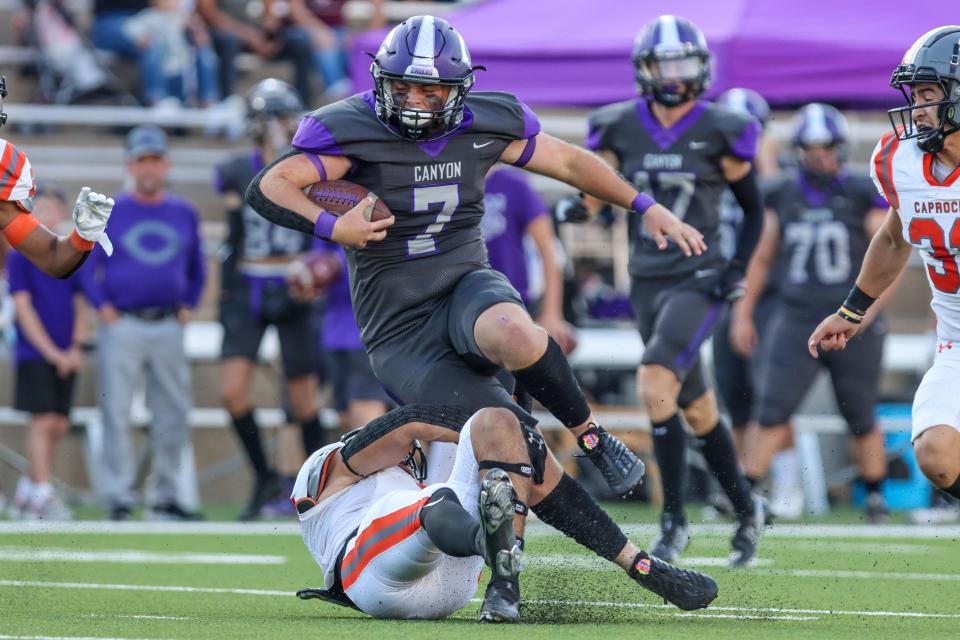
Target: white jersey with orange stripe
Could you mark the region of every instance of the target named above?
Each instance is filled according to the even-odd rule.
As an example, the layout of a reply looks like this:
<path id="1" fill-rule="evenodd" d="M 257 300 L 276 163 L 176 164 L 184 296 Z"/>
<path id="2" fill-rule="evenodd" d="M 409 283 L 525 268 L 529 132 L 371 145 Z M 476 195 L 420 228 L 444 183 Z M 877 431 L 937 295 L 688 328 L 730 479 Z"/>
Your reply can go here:
<path id="1" fill-rule="evenodd" d="M 31 210 L 31 200 L 36 192 L 36 187 L 32 167 L 25 152 L 16 148 L 12 143 L 0 137 L 0 201 L 18 202 L 25 211 Z"/>
<path id="2" fill-rule="evenodd" d="M 937 332 L 941 340 L 960 340 L 960 236 L 960 166 L 941 180 L 935 175 L 933 154 L 923 152 L 917 145 L 915 140 L 899 140 L 895 132 L 891 131 L 881 139 L 874 151 L 870 165 L 871 176 L 880 192 L 898 212 L 902 223 L 904 240 L 916 247 L 925 264 L 927 277 L 933 296 L 931 305 L 937 317 Z"/>
<path id="3" fill-rule="evenodd" d="M 355 484 L 328 497 L 300 516 L 302 538 L 312 556 L 322 569 L 325 589 L 330 589 L 335 581 L 335 562 L 345 543 L 358 528 L 370 507 L 381 498 L 391 492 L 399 490 L 409 490 L 418 491 L 421 487 L 412 476 L 398 467 L 392 467 L 371 475 Z M 342 447 L 344 443 L 334 443 L 317 452 L 303 465 L 296 485 L 301 486 L 300 477 L 309 474 L 309 465 L 318 457 L 322 460 L 321 452 Z"/>

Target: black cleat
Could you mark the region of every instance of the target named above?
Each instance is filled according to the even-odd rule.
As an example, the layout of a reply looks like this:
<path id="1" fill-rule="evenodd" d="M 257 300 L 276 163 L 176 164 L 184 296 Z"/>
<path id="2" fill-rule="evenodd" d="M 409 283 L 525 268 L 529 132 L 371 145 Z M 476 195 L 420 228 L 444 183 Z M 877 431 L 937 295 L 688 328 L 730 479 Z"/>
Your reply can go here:
<path id="1" fill-rule="evenodd" d="M 642 482 L 645 471 L 644 463 L 619 440 L 600 426 L 592 424 L 578 439 L 578 445 L 598 469 L 613 492 L 619 496 L 625 497 Z"/>
<path id="2" fill-rule="evenodd" d="M 493 577 L 487 587 L 479 615 L 479 622 L 484 623 L 518 623 L 520 618 L 519 610 L 520 596 L 517 582 L 499 577 Z"/>
<path id="3" fill-rule="evenodd" d="M 753 494 L 754 509 L 748 516 L 738 517 L 738 527 L 731 541 L 732 551 L 729 558 L 729 567 L 734 568 L 740 568 L 750 566 L 755 562 L 762 532 L 766 519 L 766 500 L 758 495 Z"/>
<path id="4" fill-rule="evenodd" d="M 643 587 L 684 611 L 706 608 L 718 595 L 718 585 L 710 576 L 694 571 L 681 569 L 655 556 L 644 557 L 641 553 L 634 561 L 634 565 L 627 574 Z"/>
<path id="5" fill-rule="evenodd" d="M 689 531 L 684 518 L 682 514 L 674 514 L 666 511 L 661 514 L 661 533 L 659 538 L 654 542 L 650 554 L 667 562 L 675 562 L 679 556 L 687 547 L 689 543 Z"/>
<path id="6" fill-rule="evenodd" d="M 197 512 L 187 511 L 177 504 L 171 502 L 160 505 L 156 505 L 149 508 L 145 514 L 145 519 L 152 521 L 200 521 L 204 519 L 202 515 Z"/>
<path id="7" fill-rule="evenodd" d="M 131 518 L 132 514 L 131 508 L 129 506 L 116 504 L 111 507 L 108 516 L 111 521 L 127 521 Z"/>
<path id="8" fill-rule="evenodd" d="M 239 513 L 238 520 L 243 521 L 249 521 L 259 517 L 263 506 L 278 496 L 282 491 L 284 487 L 282 477 L 274 473 L 262 478 L 257 479 L 250 499 L 243 512 Z"/>

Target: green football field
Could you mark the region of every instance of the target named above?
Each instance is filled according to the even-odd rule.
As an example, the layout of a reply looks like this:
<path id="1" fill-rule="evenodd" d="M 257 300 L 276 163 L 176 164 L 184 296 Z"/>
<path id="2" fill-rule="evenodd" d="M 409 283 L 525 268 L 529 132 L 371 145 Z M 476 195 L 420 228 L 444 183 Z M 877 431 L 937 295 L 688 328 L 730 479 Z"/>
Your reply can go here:
<path id="1" fill-rule="evenodd" d="M 697 524 L 684 563 L 713 575 L 720 583 L 720 596 L 708 610 L 687 614 L 665 605 L 628 579 L 624 573 L 536 523 L 528 531 L 528 564 L 522 579 L 524 624 L 519 627 L 489 627 L 475 623 L 479 602 L 446 621 L 379 621 L 318 601 L 299 601 L 293 591 L 319 583 L 319 572 L 301 542 L 294 522 L 245 524 L 207 522 L 194 525 L 83 522 L 37 529 L 18 523 L 0 523 L 0 638 L 177 638 L 327 639 L 456 638 L 684 638 L 702 640 L 765 638 L 900 638 L 960 638 L 960 527 L 876 526 L 838 523 L 836 517 L 828 523 L 773 526 L 765 532 L 760 563 L 748 570 L 724 569 L 730 524 Z M 655 533 L 650 511 L 621 507 L 615 513 L 633 539 L 645 547 Z"/>

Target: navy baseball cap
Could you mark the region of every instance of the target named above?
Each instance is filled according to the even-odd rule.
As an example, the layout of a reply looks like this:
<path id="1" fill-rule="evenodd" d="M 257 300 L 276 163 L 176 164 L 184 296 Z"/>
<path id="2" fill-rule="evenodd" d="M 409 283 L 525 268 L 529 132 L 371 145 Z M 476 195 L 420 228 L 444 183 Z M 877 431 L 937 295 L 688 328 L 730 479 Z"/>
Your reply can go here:
<path id="1" fill-rule="evenodd" d="M 126 140 L 126 152 L 129 159 L 138 159 L 148 155 L 165 156 L 167 151 L 167 141 L 165 133 L 158 127 L 150 125 L 143 125 L 135 128 L 128 133 Z"/>

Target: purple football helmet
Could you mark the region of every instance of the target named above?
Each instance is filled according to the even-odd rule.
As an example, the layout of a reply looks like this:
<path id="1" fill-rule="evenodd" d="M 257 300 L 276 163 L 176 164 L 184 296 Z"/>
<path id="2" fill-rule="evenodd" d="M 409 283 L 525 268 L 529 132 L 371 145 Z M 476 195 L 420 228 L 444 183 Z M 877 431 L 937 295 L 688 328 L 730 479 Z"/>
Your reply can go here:
<path id="1" fill-rule="evenodd" d="M 765 127 L 770 115 L 770 108 L 768 103 L 760 94 L 753 90 L 745 88 L 731 88 L 719 95 L 716 100 L 717 103 L 740 113 L 744 113 L 753 117 L 759 121 Z"/>
<path id="2" fill-rule="evenodd" d="M 811 103 L 800 109 L 795 115 L 792 122 L 792 143 L 799 159 L 806 172 L 814 176 L 820 174 L 830 175 L 833 171 L 824 169 L 821 165 L 821 160 L 811 159 L 808 148 L 812 146 L 825 146 L 831 148 L 836 155 L 837 163 L 841 165 L 846 161 L 849 137 L 849 128 L 845 116 L 838 110 L 832 106 L 820 103 Z"/>
<path id="3" fill-rule="evenodd" d="M 466 96 L 474 82 L 474 68 L 466 45 L 460 34 L 444 19 L 427 15 L 412 17 L 393 28 L 383 41 L 371 65 L 377 117 L 392 132 L 408 140 L 427 141 L 441 137 L 457 128 L 462 123 Z M 448 99 L 437 110 L 417 109 L 404 106 L 404 97 L 394 90 L 394 81 L 450 86 Z"/>
<path id="4" fill-rule="evenodd" d="M 635 68 L 638 90 L 641 94 L 667 107 L 674 107 L 697 98 L 708 88 L 711 77 L 711 55 L 704 35 L 698 27 L 688 20 L 672 15 L 663 15 L 648 23 L 642 30 L 635 40 L 632 59 Z"/>

